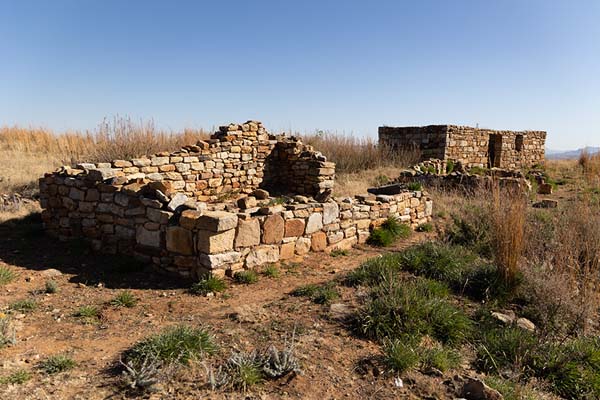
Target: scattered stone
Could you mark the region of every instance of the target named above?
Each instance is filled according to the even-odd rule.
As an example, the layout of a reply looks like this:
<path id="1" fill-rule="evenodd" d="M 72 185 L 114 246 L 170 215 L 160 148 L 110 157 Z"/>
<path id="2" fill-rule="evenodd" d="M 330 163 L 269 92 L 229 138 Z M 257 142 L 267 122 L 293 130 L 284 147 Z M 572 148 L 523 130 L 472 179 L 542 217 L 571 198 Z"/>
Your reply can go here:
<path id="1" fill-rule="evenodd" d="M 496 390 L 489 387 L 485 383 L 478 379 L 474 378 L 467 378 L 467 381 L 464 385 L 462 391 L 462 396 L 467 400 L 504 400 L 503 396 Z"/>
<path id="2" fill-rule="evenodd" d="M 543 183 L 538 186 L 538 194 L 547 195 L 549 195 L 553 193 L 553 188 L 551 184 L 545 183 Z"/>
<path id="3" fill-rule="evenodd" d="M 51 278 L 58 277 L 63 275 L 62 272 L 56 269 L 50 268 L 52 269 L 48 269 L 41 271 L 40 275 L 45 278 Z"/>
<path id="4" fill-rule="evenodd" d="M 188 197 L 184 194 L 180 193 L 176 193 L 167 205 L 167 209 L 172 212 L 176 211 L 179 207 L 183 205 L 188 201 Z"/>
<path id="5" fill-rule="evenodd" d="M 516 324 L 519 328 L 530 331 L 532 332 L 536 330 L 536 327 L 534 323 L 529 320 L 525 318 L 522 317 L 517 319 Z"/>
<path id="6" fill-rule="evenodd" d="M 535 208 L 557 208 L 558 206 L 558 201 L 556 200 L 548 199 L 544 199 L 539 202 L 534 203 L 533 206 Z"/>
<path id="7" fill-rule="evenodd" d="M 257 189 L 252 192 L 252 196 L 259 200 L 265 200 L 269 198 L 270 196 L 269 192 L 263 189 Z"/>

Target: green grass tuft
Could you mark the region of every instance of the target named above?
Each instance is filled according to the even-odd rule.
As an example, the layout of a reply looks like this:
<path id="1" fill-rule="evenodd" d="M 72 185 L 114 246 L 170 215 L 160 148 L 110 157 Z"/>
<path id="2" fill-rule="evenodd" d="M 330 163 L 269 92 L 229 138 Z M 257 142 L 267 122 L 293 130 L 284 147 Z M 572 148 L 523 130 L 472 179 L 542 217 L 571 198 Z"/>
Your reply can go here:
<path id="1" fill-rule="evenodd" d="M 334 283 L 331 282 L 323 285 L 308 284 L 297 288 L 291 293 L 293 296 L 304 297 L 308 297 L 314 302 L 318 304 L 329 304 L 333 300 L 339 298 L 339 293 L 336 288 Z"/>
<path id="2" fill-rule="evenodd" d="M 0 377 L 0 384 L 22 384 L 26 382 L 31 379 L 32 376 L 31 373 L 25 370 L 18 370 L 4 377 Z"/>
<path id="3" fill-rule="evenodd" d="M 411 191 L 422 191 L 422 184 L 419 182 L 411 182 L 407 184 L 407 189 Z M 435 172 L 434 170 L 433 172 Z"/>
<path id="4" fill-rule="evenodd" d="M 45 284 L 44 292 L 48 294 L 53 294 L 58 292 L 59 288 L 58 289 L 58 285 L 55 281 L 51 280 L 47 280 Z"/>
<path id="5" fill-rule="evenodd" d="M 367 241 L 368 244 L 380 247 L 387 247 L 394 243 L 395 240 L 401 238 L 405 239 L 409 237 L 411 233 L 410 225 L 409 226 L 400 222 L 395 217 L 390 217 L 378 228 L 373 229 Z"/>
<path id="6" fill-rule="evenodd" d="M 54 374 L 66 371 L 74 368 L 77 364 L 73 359 L 66 355 L 59 354 L 57 355 L 51 356 L 44 360 L 40 362 L 39 367 L 42 370 L 47 374 Z"/>
<path id="7" fill-rule="evenodd" d="M 390 369 L 398 373 L 403 373 L 415 367 L 419 362 L 419 355 L 415 346 L 408 339 L 404 340 L 395 339 L 395 340 L 388 341 L 383 345 L 384 362 Z"/>
<path id="8" fill-rule="evenodd" d="M 280 270 L 277 266 L 273 264 L 270 264 L 266 266 L 262 272 L 263 275 L 270 278 L 279 278 L 281 274 Z"/>
<path id="9" fill-rule="evenodd" d="M 17 278 L 17 274 L 8 267 L 3 265 L 0 265 L 0 286 L 4 285 L 11 282 L 12 281 Z"/>
<path id="10" fill-rule="evenodd" d="M 145 359 L 155 360 L 165 363 L 176 363 L 185 364 L 193 360 L 200 360 L 206 355 L 211 355 L 216 351 L 217 347 L 211 334 L 204 328 L 196 328 L 183 325 L 171 327 L 158 334 L 149 337 L 135 344 L 131 349 L 126 351 L 124 355 L 125 361 L 137 364 L 143 363 Z"/>
<path id="11" fill-rule="evenodd" d="M 242 271 L 239 271 L 234 274 L 234 281 L 241 284 L 252 284 L 258 282 L 258 278 L 259 279 L 258 275 L 255 271 L 251 270 L 246 270 Z"/>
<path id="12" fill-rule="evenodd" d="M 25 312 L 29 312 L 33 311 L 37 308 L 37 304 L 35 300 L 31 299 L 26 299 L 22 300 L 16 301 L 9 305 L 9 309 L 14 311 Z"/>
<path id="13" fill-rule="evenodd" d="M 79 319 L 84 323 L 89 324 L 97 323 L 100 315 L 99 309 L 94 306 L 82 306 L 76 310 L 73 316 Z"/>
<path id="14" fill-rule="evenodd" d="M 345 249 L 335 249 L 330 252 L 330 256 L 336 258 L 336 257 L 347 256 L 349 255 L 349 251 Z"/>
<path id="15" fill-rule="evenodd" d="M 132 308 L 137 304 L 138 300 L 131 292 L 126 290 L 120 293 L 113 299 L 110 302 L 111 305 L 117 307 L 123 307 Z"/>
<path id="16" fill-rule="evenodd" d="M 210 276 L 198 282 L 193 284 L 190 289 L 190 293 L 197 295 L 206 295 L 210 293 L 218 293 L 222 292 L 226 290 L 227 286 L 224 280 L 218 277 Z"/>

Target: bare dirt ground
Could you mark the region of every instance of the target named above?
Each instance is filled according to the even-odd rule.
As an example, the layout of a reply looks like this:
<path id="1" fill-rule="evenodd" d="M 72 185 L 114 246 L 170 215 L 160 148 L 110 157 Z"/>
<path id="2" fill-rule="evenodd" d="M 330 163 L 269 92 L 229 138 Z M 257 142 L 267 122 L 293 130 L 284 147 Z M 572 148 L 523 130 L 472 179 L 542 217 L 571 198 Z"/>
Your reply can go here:
<path id="1" fill-rule="evenodd" d="M 226 293 L 213 297 L 194 296 L 188 292 L 190 283 L 162 276 L 145 269 L 132 271 L 122 260 L 90 253 L 83 244 L 62 243 L 44 235 L 37 213 L 27 218 L 8 220 L 0 225 L 0 262 L 8 265 L 18 273 L 18 278 L 0 289 L 0 310 L 16 300 L 33 299 L 39 304 L 35 310 L 16 314 L 18 344 L 1 349 L 1 376 L 19 369 L 31 371 L 34 377 L 25 384 L 0 386 L 0 398 L 6 399 L 95 399 L 135 397 L 119 388 L 119 376 L 113 372 L 121 353 L 139 340 L 168 326 L 180 324 L 208 326 L 215 335 L 221 351 L 206 363 L 224 360 L 233 349 L 251 350 L 273 344 L 280 346 L 295 332 L 297 354 L 301 360 L 304 374 L 293 379 L 264 383 L 247 394 L 208 391 L 204 367 L 196 365 L 159 386 L 158 391 L 144 396 L 159 399 L 230 398 L 273 399 L 323 399 L 454 398 L 451 380 L 451 371 L 443 377 L 408 377 L 401 388 L 370 359 L 380 352 L 378 344 L 358 338 L 330 312 L 330 306 L 314 304 L 308 299 L 290 296 L 290 292 L 299 286 L 338 279 L 365 260 L 378 255 L 381 250 L 365 246 L 353 250 L 346 256 L 332 257 L 323 253 L 313 254 L 303 260 L 280 265 L 282 273 L 279 278 L 261 277 L 258 283 L 247 285 L 230 283 Z M 68 353 L 77 363 L 77 368 L 55 375 L 47 375 L 35 368 L 37 364 L 49 355 Z M 130 289 L 140 301 L 134 308 L 116 308 L 108 302 L 124 289 Z M 102 311 L 98 323 L 85 324 L 72 315 L 80 306 L 97 306 Z M 59 291 L 54 294 L 42 293 L 50 268 L 59 271 L 52 279 L 58 283 Z M 340 287 L 341 298 L 335 301 L 353 307 L 356 297 L 350 288 Z M 427 237 L 421 232 L 385 251 L 397 251 Z"/>

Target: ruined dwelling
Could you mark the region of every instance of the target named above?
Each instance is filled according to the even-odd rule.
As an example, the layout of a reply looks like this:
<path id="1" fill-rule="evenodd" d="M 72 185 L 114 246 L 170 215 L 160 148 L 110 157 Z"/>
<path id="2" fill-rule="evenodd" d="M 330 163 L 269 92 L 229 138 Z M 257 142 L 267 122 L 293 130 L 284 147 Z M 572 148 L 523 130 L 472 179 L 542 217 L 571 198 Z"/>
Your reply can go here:
<path id="1" fill-rule="evenodd" d="M 132 255 L 165 271 L 196 279 L 209 274 L 217 275 L 231 274 L 238 270 L 301 256 L 311 251 L 328 251 L 348 248 L 367 240 L 371 228 L 392 216 L 414 227 L 428 221 L 432 214 L 432 201 L 424 192 L 402 189 L 387 195 L 358 194 L 354 197 L 332 198 L 336 166 L 320 153 L 296 138 L 269 134 L 260 122 L 249 121 L 242 124 L 231 124 L 221 127 L 209 140 L 186 146 L 178 151 L 104 163 L 86 163 L 62 167 L 40 179 L 40 201 L 43 209 L 42 216 L 46 230 L 61 239 L 86 238 L 95 250 L 106 253 Z"/>
<path id="2" fill-rule="evenodd" d="M 546 131 L 504 131 L 452 125 L 430 125 L 421 127 L 380 127 L 378 131 L 379 143 L 398 149 L 419 149 L 422 160 L 435 159 L 446 161 L 460 162 L 467 167 L 477 166 L 482 167 L 510 169 L 524 169 L 543 163 L 545 158 L 545 147 Z"/>

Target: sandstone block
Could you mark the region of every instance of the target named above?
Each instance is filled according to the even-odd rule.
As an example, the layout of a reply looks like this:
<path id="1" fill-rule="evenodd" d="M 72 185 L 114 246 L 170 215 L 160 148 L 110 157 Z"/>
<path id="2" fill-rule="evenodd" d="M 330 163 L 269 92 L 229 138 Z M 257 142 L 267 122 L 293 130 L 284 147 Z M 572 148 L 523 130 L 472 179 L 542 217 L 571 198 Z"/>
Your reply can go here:
<path id="1" fill-rule="evenodd" d="M 312 213 L 309 217 L 307 222 L 306 225 L 305 232 L 306 234 L 310 234 L 318 231 L 322 229 L 323 227 L 323 218 L 321 213 Z"/>
<path id="2" fill-rule="evenodd" d="M 238 219 L 237 215 L 232 213 L 221 211 L 207 211 L 198 219 L 197 226 L 200 229 L 215 232 L 219 232 L 234 229 L 237 225 Z"/>
<path id="3" fill-rule="evenodd" d="M 280 258 L 281 260 L 285 260 L 293 258 L 295 255 L 295 242 L 288 242 L 290 243 L 285 243 L 281 245 L 280 250 Z"/>
<path id="4" fill-rule="evenodd" d="M 318 252 L 320 251 L 324 251 L 327 246 L 327 235 L 323 232 L 317 232 L 311 235 L 311 247 L 312 251 Z"/>
<path id="5" fill-rule="evenodd" d="M 219 254 L 200 254 L 198 258 L 199 263 L 203 266 L 207 268 L 212 269 L 222 268 L 227 265 L 235 263 L 239 261 L 241 256 L 239 252 L 232 251 Z"/>
<path id="6" fill-rule="evenodd" d="M 298 237 L 303 235 L 305 228 L 305 223 L 303 219 L 290 219 L 285 222 L 285 237 Z"/>
<path id="7" fill-rule="evenodd" d="M 176 193 L 172 198 L 167 205 L 167 209 L 171 211 L 175 211 L 176 209 L 184 204 L 188 201 L 188 197 L 184 194 L 180 193 Z"/>
<path id="8" fill-rule="evenodd" d="M 263 189 L 257 189 L 253 191 L 252 194 L 256 199 L 263 200 L 267 199 L 270 197 L 269 192 Z"/>
<path id="9" fill-rule="evenodd" d="M 266 218 L 263 225 L 263 236 L 262 241 L 266 244 L 275 244 L 279 243 L 283 239 L 284 231 L 285 224 L 283 218 L 278 214 L 276 215 L 271 215 Z"/>
<path id="10" fill-rule="evenodd" d="M 187 255 L 191 255 L 194 253 L 194 249 L 192 235 L 191 231 L 182 227 L 176 226 L 171 226 L 167 228 L 166 235 L 166 244 L 167 250 L 176 253 Z"/>
<path id="11" fill-rule="evenodd" d="M 278 262 L 279 258 L 279 247 L 275 245 L 265 245 L 263 246 L 258 246 L 252 249 L 251 250 L 246 259 L 246 267 L 251 268 L 266 263 Z"/>
<path id="12" fill-rule="evenodd" d="M 152 247 L 156 248 L 160 247 L 160 231 L 150 231 L 142 227 L 138 227 L 135 232 L 136 240 L 137 243 L 143 246 Z M 117 226 L 117 230 L 123 227 Z"/>
<path id="13" fill-rule="evenodd" d="M 252 196 L 242 198 L 238 199 L 237 204 L 239 208 L 243 209 L 247 209 L 252 208 L 257 206 L 257 202 L 256 198 Z"/>
<path id="14" fill-rule="evenodd" d="M 296 245 L 296 249 L 295 247 L 296 254 L 301 255 L 307 254 L 310 250 L 311 246 L 311 239 L 302 237 L 297 240 Z"/>
<path id="15" fill-rule="evenodd" d="M 180 226 L 189 230 L 193 230 L 196 226 L 198 218 L 202 215 L 202 211 L 194 210 L 184 210 L 181 214 L 179 221 Z"/>
<path id="16" fill-rule="evenodd" d="M 339 207 L 337 203 L 333 202 L 323 203 L 323 224 L 325 225 L 333 223 L 339 218 Z"/>
<path id="17" fill-rule="evenodd" d="M 235 229 L 229 229 L 229 230 L 218 232 L 206 230 L 199 230 L 197 234 L 197 247 L 199 252 L 211 254 L 224 252 L 233 250 L 235 235 Z"/>
<path id="18" fill-rule="evenodd" d="M 258 219 L 251 219 L 249 220 L 239 220 L 234 244 L 236 248 L 243 247 L 256 246 L 260 244 L 260 233 L 261 235 L 260 224 Z"/>

